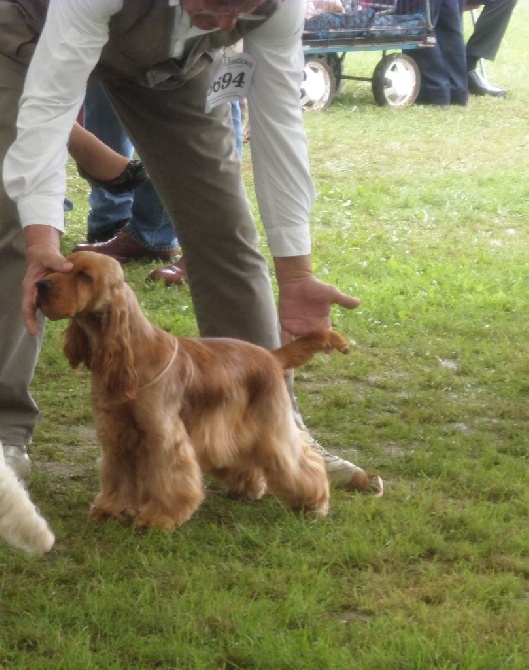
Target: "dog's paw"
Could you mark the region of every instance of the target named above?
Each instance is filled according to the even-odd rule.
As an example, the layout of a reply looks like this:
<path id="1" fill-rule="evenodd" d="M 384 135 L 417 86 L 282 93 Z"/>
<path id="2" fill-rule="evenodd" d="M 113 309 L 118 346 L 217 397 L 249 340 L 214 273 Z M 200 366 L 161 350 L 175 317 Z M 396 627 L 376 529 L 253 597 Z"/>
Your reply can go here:
<path id="1" fill-rule="evenodd" d="M 384 493 L 384 483 L 382 477 L 375 473 L 367 473 L 359 469 L 354 472 L 349 483 L 346 487 L 348 490 L 372 494 L 376 497 L 382 497 Z"/>
<path id="2" fill-rule="evenodd" d="M 91 506 L 89 512 L 89 516 L 97 521 L 104 521 L 110 518 L 120 519 L 122 518 L 122 514 L 113 510 L 103 507 L 94 503 Z"/>

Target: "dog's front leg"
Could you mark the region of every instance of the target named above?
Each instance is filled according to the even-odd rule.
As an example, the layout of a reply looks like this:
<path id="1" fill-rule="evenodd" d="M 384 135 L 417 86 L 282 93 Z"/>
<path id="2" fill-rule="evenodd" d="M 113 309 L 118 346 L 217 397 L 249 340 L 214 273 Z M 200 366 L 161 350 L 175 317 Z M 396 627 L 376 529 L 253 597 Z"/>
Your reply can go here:
<path id="1" fill-rule="evenodd" d="M 155 432 L 145 435 L 139 450 L 138 476 L 139 511 L 134 524 L 139 527 L 156 526 L 168 529 L 177 528 L 189 519 L 202 502 L 204 494 L 201 469 L 196 459 L 194 449 L 183 424 L 177 425 L 172 424 L 170 434 Z"/>
<path id="2" fill-rule="evenodd" d="M 125 421 L 122 412 L 104 411 L 96 415 L 96 428 L 102 451 L 99 468 L 100 472 L 100 491 L 97 495 L 90 509 L 90 515 L 94 518 L 102 520 L 108 517 L 115 517 L 120 518 L 123 514 L 134 515 L 137 511 L 138 506 L 137 483 L 137 466 L 140 435 L 132 416 L 127 416 Z"/>

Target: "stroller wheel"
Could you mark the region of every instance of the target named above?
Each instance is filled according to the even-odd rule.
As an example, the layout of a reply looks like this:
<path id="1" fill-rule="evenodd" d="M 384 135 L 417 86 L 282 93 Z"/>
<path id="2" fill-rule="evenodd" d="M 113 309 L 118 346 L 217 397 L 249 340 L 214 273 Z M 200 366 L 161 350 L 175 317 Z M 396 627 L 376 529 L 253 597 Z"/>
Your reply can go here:
<path id="1" fill-rule="evenodd" d="M 328 108 L 334 98 L 336 87 L 336 83 L 334 74 L 330 66 L 323 59 L 308 57 L 305 64 L 303 81 L 301 85 L 301 103 L 304 110 L 309 111 L 322 111 Z"/>
<path id="2" fill-rule="evenodd" d="M 383 56 L 375 68 L 372 80 L 372 88 L 374 97 L 378 105 L 384 106 L 401 107 L 411 105 L 417 97 L 420 86 L 420 73 L 417 65 L 413 59 L 406 55 L 400 53 Z"/>

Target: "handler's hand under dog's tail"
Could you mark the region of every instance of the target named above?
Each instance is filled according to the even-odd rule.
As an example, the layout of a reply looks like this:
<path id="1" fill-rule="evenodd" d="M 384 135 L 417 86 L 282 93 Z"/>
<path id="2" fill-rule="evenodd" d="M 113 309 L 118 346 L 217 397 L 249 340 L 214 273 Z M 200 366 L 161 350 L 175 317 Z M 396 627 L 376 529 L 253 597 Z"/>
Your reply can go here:
<path id="1" fill-rule="evenodd" d="M 324 283 L 313 276 L 309 276 L 299 281 L 282 284 L 279 293 L 279 305 L 278 305 L 282 344 L 286 344 L 294 337 L 298 337 L 320 329 L 331 329 L 330 309 L 334 304 L 347 309 L 355 309 L 361 302 L 355 297 L 346 295 L 333 285 Z"/>

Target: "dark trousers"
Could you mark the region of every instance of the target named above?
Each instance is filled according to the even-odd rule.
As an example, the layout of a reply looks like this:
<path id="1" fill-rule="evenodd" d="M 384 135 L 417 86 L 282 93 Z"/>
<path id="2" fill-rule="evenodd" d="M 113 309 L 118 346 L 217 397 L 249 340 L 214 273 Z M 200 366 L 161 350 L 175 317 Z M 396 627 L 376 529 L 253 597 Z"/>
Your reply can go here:
<path id="1" fill-rule="evenodd" d="M 462 23 L 459 0 L 431 0 L 431 15 L 436 37 L 436 44 L 432 47 L 408 50 L 405 52 L 415 60 L 419 68 L 421 76 L 421 86 L 417 100 L 418 104 L 448 105 L 453 104 L 466 105 L 468 100 L 468 86 L 465 50 L 462 28 Z"/>
<path id="2" fill-rule="evenodd" d="M 482 58 L 489 60 L 494 60 L 502 41 L 508 26 L 513 10 L 517 3 L 517 0 L 485 0 L 472 34 L 467 42 L 466 49 L 467 57 L 471 70 L 477 61 Z M 462 0 L 463 6 L 465 0 Z"/>

